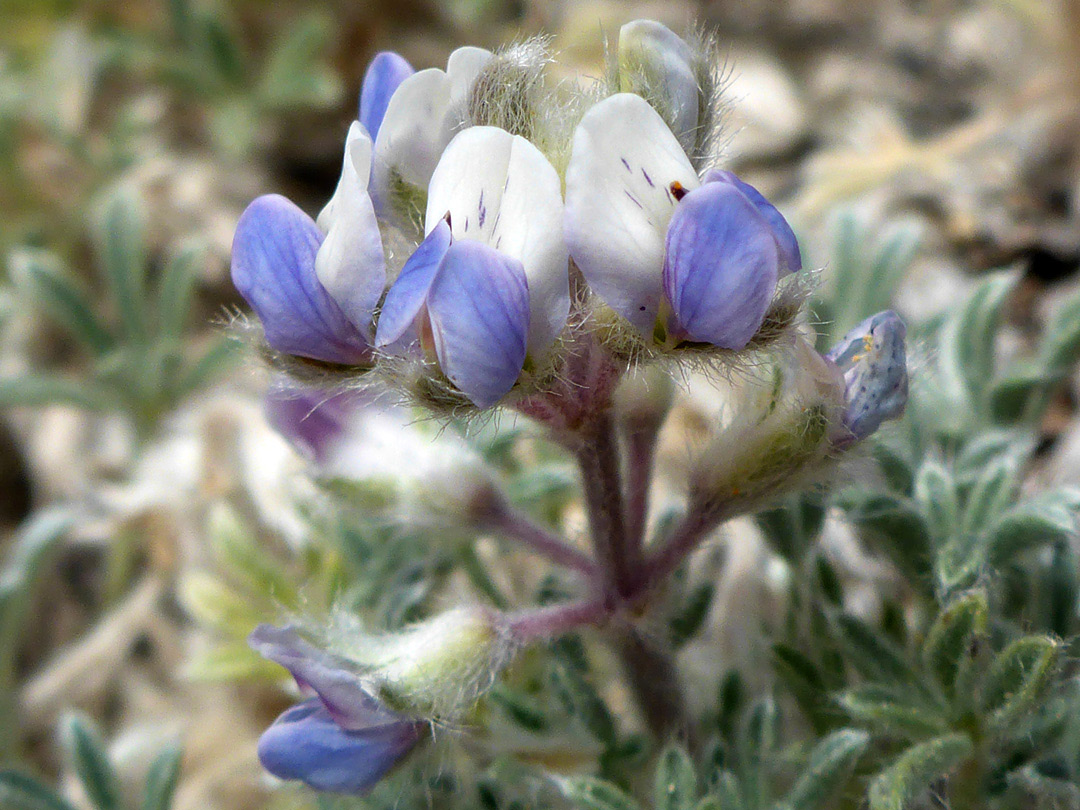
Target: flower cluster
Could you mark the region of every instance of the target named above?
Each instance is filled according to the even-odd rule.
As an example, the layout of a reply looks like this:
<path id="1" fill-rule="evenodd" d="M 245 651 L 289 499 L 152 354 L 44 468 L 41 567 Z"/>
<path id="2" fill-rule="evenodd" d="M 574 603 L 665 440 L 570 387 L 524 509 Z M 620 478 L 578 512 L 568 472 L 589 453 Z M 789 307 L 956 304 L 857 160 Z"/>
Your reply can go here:
<path id="1" fill-rule="evenodd" d="M 268 771 L 327 790 L 364 792 L 420 741 L 424 723 L 458 713 L 487 688 L 521 645 L 585 623 L 627 622 L 679 563 L 723 520 L 755 510 L 816 475 L 839 454 L 903 411 L 907 392 L 903 324 L 893 312 L 878 313 L 854 330 L 826 356 L 816 352 L 800 320 L 802 259 L 795 235 L 785 218 L 757 189 L 714 163 L 718 105 L 712 71 L 717 61 L 710 43 L 688 43 L 654 21 L 638 21 L 622 27 L 610 75 L 599 92 L 543 85 L 546 51 L 534 42 L 498 54 L 462 47 L 443 69 L 414 70 L 398 55 L 383 52 L 374 59 L 363 82 L 358 119 L 348 131 L 341 177 L 332 197 L 315 220 L 280 195 L 261 196 L 242 214 L 234 240 L 232 278 L 261 321 L 265 340 L 280 368 L 340 384 L 332 396 L 278 395 L 269 413 L 328 479 L 381 466 L 349 442 L 357 434 L 350 410 L 371 405 L 358 383 L 398 390 L 434 410 L 510 406 L 540 422 L 580 465 L 594 554 L 592 558 L 516 511 L 478 464 L 457 456 L 448 473 L 421 473 L 415 482 L 440 522 L 508 536 L 589 581 L 591 599 L 515 614 L 461 608 L 390 640 L 364 636 L 324 653 L 288 631 L 262 627 L 251 638 L 256 650 L 285 666 L 318 696 L 286 712 L 264 736 L 259 751 Z M 670 362 L 690 357 L 772 371 L 771 379 L 743 397 L 734 419 L 704 447 L 690 482 L 686 520 L 663 542 L 644 543 L 651 446 L 671 404 Z M 662 730 L 677 712 L 641 677 L 642 709 Z M 621 645 L 649 671 L 665 672 L 641 639 Z M 641 458 L 619 458 L 626 448 L 643 447 Z"/>
<path id="2" fill-rule="evenodd" d="M 515 71 L 530 70 L 543 52 L 525 49 L 498 55 L 472 47 L 453 52 L 446 68 L 415 71 L 399 56 L 385 52 L 374 59 L 364 80 L 359 119 L 349 129 L 339 187 L 315 221 L 280 195 L 261 196 L 247 208 L 235 232 L 232 273 L 235 284 L 261 319 L 267 344 L 279 353 L 339 366 L 368 368 L 389 357 L 416 358 L 480 409 L 495 405 L 539 368 L 546 367 L 571 314 L 571 268 L 578 269 L 595 301 L 647 345 L 705 344 L 736 352 L 746 347 L 761 328 L 783 277 L 802 268 L 798 246 L 786 220 L 758 191 L 728 171 L 709 170 L 699 177 L 698 143 L 709 126 L 701 86 L 704 57 L 658 23 L 639 21 L 623 28 L 618 73 L 610 95 L 584 111 L 567 139 L 557 138 L 558 125 L 530 82 L 514 98 L 507 86 Z M 522 108 L 513 130 L 483 124 L 499 104 Z M 388 268 L 391 245 L 414 244 L 399 268 Z"/>

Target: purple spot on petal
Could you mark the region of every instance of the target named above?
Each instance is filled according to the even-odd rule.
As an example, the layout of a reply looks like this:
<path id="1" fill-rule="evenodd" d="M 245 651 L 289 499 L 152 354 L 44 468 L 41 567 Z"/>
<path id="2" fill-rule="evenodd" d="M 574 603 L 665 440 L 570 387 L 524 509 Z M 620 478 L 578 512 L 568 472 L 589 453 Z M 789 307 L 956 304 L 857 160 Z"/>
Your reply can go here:
<path id="1" fill-rule="evenodd" d="M 650 187 L 655 187 L 655 185 L 648 174 L 642 166 L 641 171 L 646 181 Z"/>
<path id="2" fill-rule="evenodd" d="M 628 172 L 632 171 L 631 167 L 627 160 L 625 158 L 621 158 L 621 161 L 625 167 Z"/>
<path id="3" fill-rule="evenodd" d="M 639 201 L 635 198 L 633 194 L 631 194 L 629 190 L 624 190 L 624 192 L 629 199 L 636 205 L 641 209 L 643 207 Z"/>

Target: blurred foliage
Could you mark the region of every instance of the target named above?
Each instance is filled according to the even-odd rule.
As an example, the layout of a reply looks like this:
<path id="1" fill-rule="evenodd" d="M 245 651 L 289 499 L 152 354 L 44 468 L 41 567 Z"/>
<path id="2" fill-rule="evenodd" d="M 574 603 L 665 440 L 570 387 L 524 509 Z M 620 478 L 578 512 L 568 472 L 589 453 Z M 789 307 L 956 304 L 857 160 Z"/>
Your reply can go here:
<path id="1" fill-rule="evenodd" d="M 24 407 L 63 403 L 90 410 L 116 410 L 128 415 L 141 436 L 149 436 L 163 415 L 215 377 L 230 360 L 235 347 L 232 338 L 218 337 L 193 357 L 188 318 L 203 257 L 202 249 L 195 241 L 176 245 L 156 278 L 152 277 L 146 242 L 146 227 L 141 200 L 127 188 L 120 187 L 106 197 L 93 224 L 100 299 L 84 289 L 57 257 L 44 250 L 26 249 L 13 251 L 9 259 L 10 273 L 21 301 L 46 317 L 89 360 L 89 369 L 74 373 L 33 370 L 0 378 L 0 407 Z"/>

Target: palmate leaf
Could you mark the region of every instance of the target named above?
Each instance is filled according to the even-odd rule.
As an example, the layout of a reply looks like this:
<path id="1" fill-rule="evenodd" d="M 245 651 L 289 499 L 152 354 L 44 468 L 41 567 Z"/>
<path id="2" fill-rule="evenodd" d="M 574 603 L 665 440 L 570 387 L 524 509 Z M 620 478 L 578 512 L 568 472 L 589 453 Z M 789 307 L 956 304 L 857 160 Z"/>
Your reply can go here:
<path id="1" fill-rule="evenodd" d="M 949 734 L 932 739 L 909 748 L 871 782 L 868 795 L 870 810 L 903 810 L 935 781 L 947 775 L 972 754 L 973 748 L 970 738 L 965 734 Z"/>
<path id="2" fill-rule="evenodd" d="M 931 735 L 940 734 L 947 730 L 942 710 L 929 707 L 913 700 L 911 696 L 896 688 L 875 684 L 865 684 L 848 690 L 838 697 L 838 702 L 853 721 L 868 726 L 880 735 L 913 740 L 923 739 Z"/>

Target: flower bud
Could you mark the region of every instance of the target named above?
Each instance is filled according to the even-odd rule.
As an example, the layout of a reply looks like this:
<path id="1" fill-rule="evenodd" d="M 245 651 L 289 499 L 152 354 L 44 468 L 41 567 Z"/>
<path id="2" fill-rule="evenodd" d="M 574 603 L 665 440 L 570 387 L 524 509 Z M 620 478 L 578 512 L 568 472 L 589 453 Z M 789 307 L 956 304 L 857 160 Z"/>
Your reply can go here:
<path id="1" fill-rule="evenodd" d="M 693 152 L 697 141 L 701 96 L 698 79 L 695 74 L 693 53 L 687 43 L 659 22 L 643 19 L 628 23 L 620 29 L 618 41 L 618 91 L 641 95 L 654 107 L 671 129 L 687 152 Z"/>
<path id="2" fill-rule="evenodd" d="M 698 459 L 692 482 L 694 496 L 729 515 L 751 511 L 813 477 L 833 451 L 833 438 L 842 418 L 844 386 L 841 374 L 799 335 L 790 356 L 773 370 L 771 378 L 749 382 L 738 392 L 731 421 L 714 436 Z"/>
<path id="3" fill-rule="evenodd" d="M 358 119 L 368 132 L 372 140 L 376 139 L 390 101 L 394 93 L 401 84 L 415 72 L 411 65 L 397 53 L 384 51 L 375 55 L 369 64 L 365 74 L 360 94 Z"/>
<path id="4" fill-rule="evenodd" d="M 509 662 L 515 647 L 508 627 L 500 615 L 481 607 L 462 607 L 451 610 L 395 633 L 382 635 L 365 635 L 348 626 L 334 631 L 347 655 L 361 666 L 382 699 L 398 710 L 441 718 L 458 716 L 472 706 L 482 693 L 490 687 L 499 673 Z"/>
<path id="5" fill-rule="evenodd" d="M 845 335 L 827 354 L 827 358 L 836 364 L 843 374 L 846 387 L 846 405 L 843 420 L 850 433 L 849 441 L 860 441 L 876 431 L 882 422 L 900 417 L 905 410 L 908 394 L 908 380 L 906 364 L 906 327 L 898 315 L 889 309 L 869 317 Z"/>

